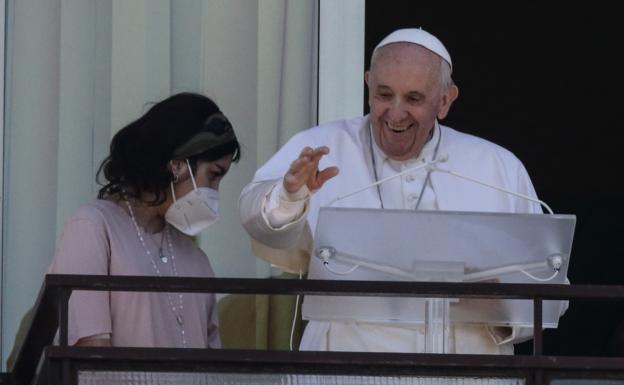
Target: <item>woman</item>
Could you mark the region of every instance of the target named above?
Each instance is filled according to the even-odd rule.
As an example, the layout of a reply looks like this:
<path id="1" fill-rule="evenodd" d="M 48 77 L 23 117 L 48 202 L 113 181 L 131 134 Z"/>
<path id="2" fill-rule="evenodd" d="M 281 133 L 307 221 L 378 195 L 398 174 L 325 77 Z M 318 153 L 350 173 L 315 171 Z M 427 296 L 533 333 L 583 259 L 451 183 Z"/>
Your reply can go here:
<path id="1" fill-rule="evenodd" d="M 175 95 L 155 105 L 144 115 L 118 132 L 111 142 L 110 153 L 98 170 L 98 181 L 102 175 L 105 179 L 97 199 L 79 208 L 66 224 L 49 272 L 61 274 L 79 274 L 212 277 L 213 272 L 206 256 L 190 238 L 218 219 L 218 190 L 220 182 L 232 163 L 239 160 L 240 148 L 231 125 L 213 101 L 201 95 L 186 93 Z M 77 291 L 72 294 L 69 304 L 69 345 L 94 346 L 192 347 L 216 347 L 220 345 L 215 316 L 215 298 L 213 294 L 187 293 L 98 292 Z"/>

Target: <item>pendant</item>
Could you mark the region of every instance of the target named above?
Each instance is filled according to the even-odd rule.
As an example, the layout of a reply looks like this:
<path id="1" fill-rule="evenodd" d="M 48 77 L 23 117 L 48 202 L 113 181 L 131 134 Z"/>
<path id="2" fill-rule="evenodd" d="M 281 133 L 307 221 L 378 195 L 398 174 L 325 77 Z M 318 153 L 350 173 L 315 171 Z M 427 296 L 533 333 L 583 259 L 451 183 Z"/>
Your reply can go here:
<path id="1" fill-rule="evenodd" d="M 159 256 L 160 260 L 164 263 L 167 263 L 168 261 L 168 257 L 165 256 L 162 250 L 163 249 L 159 249 Z"/>
<path id="2" fill-rule="evenodd" d="M 184 321 L 182 315 L 177 314 L 179 315 L 176 316 L 176 320 L 178 324 L 178 325 L 182 326 L 184 323 Z"/>

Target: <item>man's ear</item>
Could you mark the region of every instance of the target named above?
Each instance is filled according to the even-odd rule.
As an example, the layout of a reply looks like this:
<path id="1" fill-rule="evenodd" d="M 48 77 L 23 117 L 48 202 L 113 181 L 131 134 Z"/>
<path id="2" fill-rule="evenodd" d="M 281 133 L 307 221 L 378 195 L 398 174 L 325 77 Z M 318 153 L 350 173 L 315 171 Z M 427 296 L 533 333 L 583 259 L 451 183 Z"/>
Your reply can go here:
<path id="1" fill-rule="evenodd" d="M 370 71 L 366 71 L 364 75 L 364 78 L 366 85 L 368 89 L 368 105 L 370 109 L 371 107 L 371 102 L 373 95 L 370 84 L 370 75 L 371 77 Z"/>
<path id="2" fill-rule="evenodd" d="M 449 88 L 446 93 L 442 96 L 437 116 L 440 120 L 444 119 L 447 115 L 453 102 L 456 100 L 459 95 L 459 90 L 457 86 L 453 84 Z"/>

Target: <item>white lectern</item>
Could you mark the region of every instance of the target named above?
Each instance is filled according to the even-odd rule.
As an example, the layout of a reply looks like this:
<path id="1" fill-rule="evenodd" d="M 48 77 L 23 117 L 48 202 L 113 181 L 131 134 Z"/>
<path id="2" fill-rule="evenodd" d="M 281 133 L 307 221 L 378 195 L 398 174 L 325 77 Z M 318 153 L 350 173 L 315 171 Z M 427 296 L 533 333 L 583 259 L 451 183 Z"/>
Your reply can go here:
<path id="1" fill-rule="evenodd" d="M 440 281 L 446 282 L 477 281 L 512 283 L 530 283 L 543 282 L 564 284 L 567 273 L 576 218 L 572 215 L 558 215 L 365 209 L 325 207 L 320 210 L 308 275 L 309 279 Z M 495 326 L 533 326 L 532 303 L 527 300 L 499 300 L 465 299 L 461 300 L 375 297 L 309 296 L 304 299 L 302 311 L 304 319 L 330 321 L 359 321 L 426 324 L 426 351 L 433 353 L 448 353 L 446 335 L 450 324 L 485 324 Z M 556 328 L 564 301 L 544 301 L 543 327 Z"/>

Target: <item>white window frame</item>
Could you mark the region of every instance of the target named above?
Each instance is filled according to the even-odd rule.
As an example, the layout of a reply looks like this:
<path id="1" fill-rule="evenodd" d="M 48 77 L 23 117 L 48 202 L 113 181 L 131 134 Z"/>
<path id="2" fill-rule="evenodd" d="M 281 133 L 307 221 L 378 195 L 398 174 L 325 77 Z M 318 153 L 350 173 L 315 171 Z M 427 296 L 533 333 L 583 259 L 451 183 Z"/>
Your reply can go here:
<path id="1" fill-rule="evenodd" d="M 319 64 L 318 119 L 319 123 L 340 119 L 355 117 L 363 115 L 364 81 L 364 66 L 365 0 L 319 0 Z"/>
<path id="2" fill-rule="evenodd" d="M 1 299 L 4 291 L 4 247 L 3 240 L 4 228 L 3 224 L 4 220 L 4 206 L 5 202 L 4 197 L 4 153 L 5 101 L 5 69 L 6 47 L 5 43 L 6 17 L 6 0 L 0 0 L 0 183 L 1 187 L 0 194 L 0 297 Z M 2 315 L 5 310 L 0 300 L 0 331 L 3 330 Z M 5 369 L 5 358 L 0 349 L 0 368 Z M 2 346 L 2 333 L 0 332 L 0 347 Z"/>

